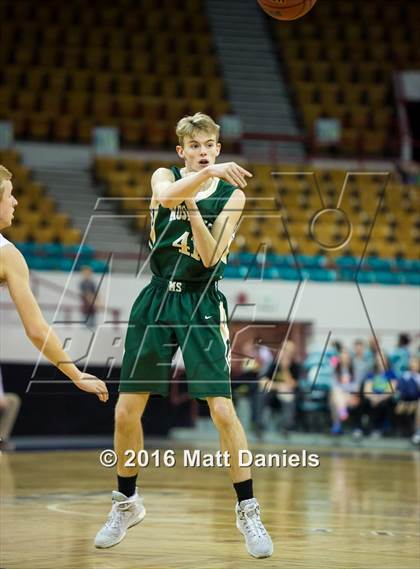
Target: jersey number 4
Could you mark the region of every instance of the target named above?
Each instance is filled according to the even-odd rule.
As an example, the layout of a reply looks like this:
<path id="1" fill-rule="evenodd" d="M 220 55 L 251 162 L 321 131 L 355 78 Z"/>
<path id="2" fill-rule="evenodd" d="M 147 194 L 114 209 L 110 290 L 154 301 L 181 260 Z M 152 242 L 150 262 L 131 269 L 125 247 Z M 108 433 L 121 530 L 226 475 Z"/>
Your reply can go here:
<path id="1" fill-rule="evenodd" d="M 181 253 L 185 255 L 189 256 L 199 261 L 202 260 L 201 259 L 197 250 L 193 243 L 193 248 L 192 252 L 188 243 L 190 235 L 190 232 L 186 231 L 172 243 L 173 246 L 179 248 Z"/>

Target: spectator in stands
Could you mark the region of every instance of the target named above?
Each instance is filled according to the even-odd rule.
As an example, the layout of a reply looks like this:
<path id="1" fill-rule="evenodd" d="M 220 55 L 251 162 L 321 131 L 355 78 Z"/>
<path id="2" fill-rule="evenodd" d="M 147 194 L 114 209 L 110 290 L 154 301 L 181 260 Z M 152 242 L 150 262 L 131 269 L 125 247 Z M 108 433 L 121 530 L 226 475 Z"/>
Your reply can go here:
<path id="1" fill-rule="evenodd" d="M 260 375 L 260 363 L 258 357 L 258 347 L 255 342 L 254 337 L 244 342 L 241 351 L 244 357 L 242 359 L 239 373 L 232 381 L 232 395 L 236 406 L 238 395 L 246 395 L 249 401 L 251 409 L 251 421 L 255 431 L 259 436 L 257 411 L 256 402 L 256 395 L 258 388 L 258 379 Z"/>
<path id="2" fill-rule="evenodd" d="M 255 347 L 256 351 L 256 355 L 259 365 L 259 370 L 260 376 L 266 375 L 269 371 L 272 365 L 274 358 L 272 350 L 263 344 L 260 343 Z"/>
<path id="3" fill-rule="evenodd" d="M 342 433 L 342 423 L 348 420 L 349 414 L 348 408 L 358 407 L 360 400 L 358 393 L 359 388 L 354 380 L 354 374 L 353 365 L 350 353 L 345 349 L 341 349 L 335 369 L 335 376 L 330 393 L 330 407 L 333 424 L 330 432 L 335 435 Z"/>
<path id="4" fill-rule="evenodd" d="M 4 392 L 1 368 L 0 369 L 0 450 L 9 450 L 12 448 L 9 442 L 9 438 L 15 424 L 21 404 L 21 399 L 16 393 L 6 393 Z"/>
<path id="5" fill-rule="evenodd" d="M 286 435 L 295 427 L 296 399 L 297 383 L 301 372 L 301 368 L 295 357 L 296 345 L 291 341 L 287 341 L 284 346 L 281 352 L 279 361 L 274 361 L 271 365 L 266 375 L 260 378 L 257 396 L 257 430 L 262 433 L 265 428 L 263 418 L 265 406 L 269 406 L 273 409 L 281 411 L 280 418 L 280 425 L 284 434 Z"/>
<path id="6" fill-rule="evenodd" d="M 363 381 L 366 378 L 367 374 L 371 372 L 373 368 L 373 361 L 369 356 L 366 350 L 366 343 L 361 339 L 356 339 L 353 345 L 352 363 L 353 371 L 353 382 L 357 385 L 359 389 Z"/>
<path id="7" fill-rule="evenodd" d="M 93 278 L 93 272 L 90 266 L 86 266 L 81 269 L 82 280 L 80 282 L 79 287 L 81 302 L 81 311 L 86 320 L 85 319 L 86 325 L 90 328 L 96 328 L 96 315 L 99 304 L 99 299 L 97 293 L 97 286 Z"/>
<path id="8" fill-rule="evenodd" d="M 372 434 L 378 436 L 385 434 L 390 428 L 391 417 L 395 404 L 394 394 L 397 387 L 397 380 L 386 356 L 378 350 L 375 357 L 375 363 L 373 371 L 368 374 L 363 384 L 362 390 L 365 408 L 368 412 L 373 430 Z"/>
<path id="9" fill-rule="evenodd" d="M 299 408 L 302 413 L 301 418 L 306 429 L 312 430 L 319 428 L 324 428 L 326 419 L 330 416 L 329 396 L 335 377 L 335 371 L 334 362 L 337 363 L 337 350 L 331 345 L 325 350 L 320 346 L 311 348 L 303 364 L 306 375 L 299 380 Z M 317 426 L 315 426 L 315 419 L 317 419 Z M 322 418 L 323 425 L 319 424 Z"/>
<path id="10" fill-rule="evenodd" d="M 398 342 L 397 346 L 390 356 L 390 361 L 394 371 L 397 377 L 401 377 L 403 373 L 409 369 L 410 353 L 409 348 L 411 340 L 410 336 L 405 333 L 401 333 L 398 338 Z"/>
<path id="11" fill-rule="evenodd" d="M 414 419 L 414 424 L 411 425 L 410 430 L 412 434 L 412 441 L 415 445 L 420 443 L 420 359 L 417 355 L 410 358 L 409 366 L 409 370 L 403 372 L 397 381 L 396 394 L 397 403 L 395 409 L 395 413 L 400 416 L 404 415 Z"/>
<path id="12" fill-rule="evenodd" d="M 339 361 L 339 355 L 341 352 L 343 348 L 343 346 L 342 342 L 338 340 L 334 340 L 331 344 L 332 345 L 333 353 L 330 360 L 331 361 L 331 365 L 335 368 L 337 365 Z"/>
<path id="13" fill-rule="evenodd" d="M 411 161 L 404 161 L 406 162 L 401 162 L 397 165 L 397 169 L 400 175 L 402 183 L 407 185 L 412 184 L 420 185 L 420 166 L 417 162 Z"/>

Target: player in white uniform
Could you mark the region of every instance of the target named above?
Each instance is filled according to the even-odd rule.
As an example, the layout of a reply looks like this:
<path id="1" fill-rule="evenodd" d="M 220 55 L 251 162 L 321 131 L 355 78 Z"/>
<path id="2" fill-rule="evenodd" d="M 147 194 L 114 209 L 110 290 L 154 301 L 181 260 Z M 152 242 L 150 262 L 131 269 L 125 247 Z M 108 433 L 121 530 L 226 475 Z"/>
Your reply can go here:
<path id="1" fill-rule="evenodd" d="M 68 354 L 63 350 L 61 342 L 44 318 L 38 304 L 31 291 L 29 281 L 29 270 L 24 258 L 17 248 L 0 234 L 0 283 L 7 285 L 12 299 L 16 307 L 24 327 L 27 336 L 40 352 L 75 383 L 79 389 L 97 395 L 102 402 L 108 401 L 108 391 L 104 382 L 92 375 L 81 372 L 72 362 Z M 12 194 L 13 188 L 11 180 L 12 174 L 4 167 L 0 165 L 0 231 L 12 224 L 14 210 L 18 202 Z"/>

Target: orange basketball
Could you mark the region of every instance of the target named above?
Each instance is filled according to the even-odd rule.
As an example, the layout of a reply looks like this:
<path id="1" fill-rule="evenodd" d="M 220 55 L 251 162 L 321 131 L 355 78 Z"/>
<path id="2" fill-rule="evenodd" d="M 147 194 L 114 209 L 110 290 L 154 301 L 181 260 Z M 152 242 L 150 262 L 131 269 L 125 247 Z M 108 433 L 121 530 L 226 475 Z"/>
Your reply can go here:
<path id="1" fill-rule="evenodd" d="M 317 0 L 257 0 L 259 4 L 267 14 L 278 20 L 293 20 L 301 17 L 311 10 Z"/>

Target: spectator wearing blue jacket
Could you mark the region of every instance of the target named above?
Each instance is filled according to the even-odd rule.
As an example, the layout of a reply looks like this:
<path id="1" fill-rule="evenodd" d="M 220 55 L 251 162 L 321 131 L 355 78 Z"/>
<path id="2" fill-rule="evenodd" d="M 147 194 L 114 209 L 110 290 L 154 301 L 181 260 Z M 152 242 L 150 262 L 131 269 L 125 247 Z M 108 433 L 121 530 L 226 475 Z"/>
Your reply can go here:
<path id="1" fill-rule="evenodd" d="M 395 399 L 394 395 L 397 388 L 397 379 L 394 372 L 390 366 L 388 358 L 382 353 L 378 351 L 375 358 L 374 370 L 366 376 L 362 389 L 365 406 L 369 415 L 374 435 L 380 436 L 386 433 L 389 429 L 393 410 L 395 406 Z"/>
<path id="2" fill-rule="evenodd" d="M 409 363 L 409 370 L 403 372 L 397 383 L 396 394 L 397 402 L 395 412 L 399 415 L 405 414 L 413 416 L 414 420 L 412 436 L 412 440 L 413 444 L 420 444 L 420 358 L 417 356 L 411 356 Z"/>

